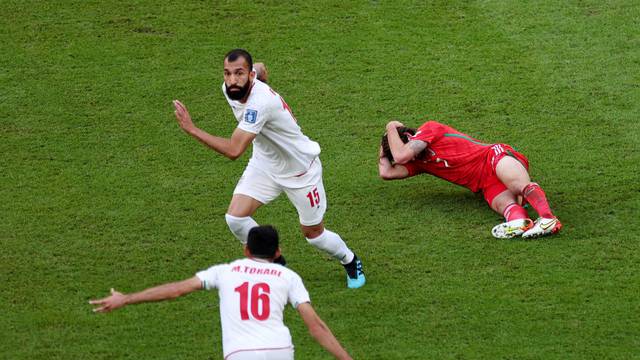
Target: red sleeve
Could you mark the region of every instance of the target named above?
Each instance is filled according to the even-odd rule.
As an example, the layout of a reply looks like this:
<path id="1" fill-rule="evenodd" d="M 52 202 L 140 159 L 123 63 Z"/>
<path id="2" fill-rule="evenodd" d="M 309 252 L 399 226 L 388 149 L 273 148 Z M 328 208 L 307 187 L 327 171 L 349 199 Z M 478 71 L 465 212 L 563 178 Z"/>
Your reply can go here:
<path id="1" fill-rule="evenodd" d="M 411 177 L 419 174 L 422 173 L 421 169 L 414 161 L 410 161 L 410 162 L 404 164 L 400 164 L 399 166 L 403 166 L 407 169 L 409 174 L 408 175 L 407 177 Z"/>
<path id="2" fill-rule="evenodd" d="M 417 140 L 425 142 L 429 145 L 437 139 L 437 138 L 442 136 L 444 132 L 442 124 L 435 121 L 428 121 L 420 126 L 417 130 L 415 135 L 410 137 L 409 140 Z M 410 161 L 409 163 L 403 164 L 409 173 L 408 177 L 414 176 L 424 172 L 421 166 L 414 161 Z"/>
<path id="3" fill-rule="evenodd" d="M 437 137 L 442 135 L 441 124 L 434 121 L 428 121 L 422 125 L 418 128 L 415 135 L 410 137 L 409 140 L 418 140 L 423 141 L 427 143 L 432 143 Z"/>

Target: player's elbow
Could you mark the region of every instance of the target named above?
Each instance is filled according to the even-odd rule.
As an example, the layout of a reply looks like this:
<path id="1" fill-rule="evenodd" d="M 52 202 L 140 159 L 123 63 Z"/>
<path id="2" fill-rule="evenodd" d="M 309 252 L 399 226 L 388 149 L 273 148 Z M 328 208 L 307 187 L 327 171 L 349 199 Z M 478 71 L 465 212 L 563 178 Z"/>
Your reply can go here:
<path id="1" fill-rule="evenodd" d="M 380 178 L 383 180 L 392 180 L 396 178 L 393 176 L 393 172 L 390 171 L 386 169 L 380 169 L 379 174 Z"/>
<path id="2" fill-rule="evenodd" d="M 398 164 L 403 165 L 409 162 L 413 159 L 413 154 L 409 152 L 402 152 L 399 154 L 394 154 L 395 163 Z"/>
<path id="3" fill-rule="evenodd" d="M 231 160 L 235 160 L 237 159 L 243 154 L 244 150 L 242 149 L 231 149 L 230 151 L 226 152 L 225 156 Z"/>

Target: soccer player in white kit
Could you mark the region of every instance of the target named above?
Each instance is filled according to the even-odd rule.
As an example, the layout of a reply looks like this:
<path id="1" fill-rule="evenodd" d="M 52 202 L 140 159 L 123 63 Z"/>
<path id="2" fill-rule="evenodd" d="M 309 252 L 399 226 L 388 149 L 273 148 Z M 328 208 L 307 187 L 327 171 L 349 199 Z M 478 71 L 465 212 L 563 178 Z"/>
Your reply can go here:
<path id="1" fill-rule="evenodd" d="M 96 305 L 93 312 L 109 312 L 127 305 L 171 299 L 188 294 L 197 290 L 210 290 L 217 289 L 219 294 L 224 360 L 290 360 L 295 357 L 290 332 L 283 322 L 283 312 L 287 302 L 296 308 L 315 340 L 336 358 L 347 360 L 351 358 L 311 306 L 309 295 L 299 275 L 287 268 L 272 262 L 280 254 L 277 231 L 272 226 L 261 226 L 250 229 L 245 250 L 246 258 L 226 264 L 215 265 L 186 280 L 153 287 L 136 293 L 124 294 L 111 289 L 111 295 L 103 299 L 91 300 L 89 304 Z"/>
<path id="2" fill-rule="evenodd" d="M 361 261 L 348 247 L 340 236 L 324 227 L 323 218 L 327 206 L 325 192 L 322 180 L 322 166 L 319 158 L 320 150 L 319 144 L 305 136 L 284 99 L 268 86 L 266 69 L 261 62 L 254 65 L 250 54 L 243 49 L 235 49 L 226 54 L 224 61 L 224 80 L 222 90 L 238 122 L 238 126 L 229 139 L 211 135 L 195 126 L 185 106 L 178 100 L 174 100 L 175 114 L 181 128 L 188 134 L 219 153 L 233 160 L 242 155 L 249 145 L 253 142 L 253 154 L 235 189 L 225 218 L 231 232 L 244 244 L 250 229 L 258 225 L 252 216 L 259 207 L 272 201 L 284 192 L 297 210 L 302 232 L 309 243 L 340 261 L 347 273 L 347 287 L 357 289 L 366 283 Z M 284 257 L 275 260 L 284 265 Z"/>

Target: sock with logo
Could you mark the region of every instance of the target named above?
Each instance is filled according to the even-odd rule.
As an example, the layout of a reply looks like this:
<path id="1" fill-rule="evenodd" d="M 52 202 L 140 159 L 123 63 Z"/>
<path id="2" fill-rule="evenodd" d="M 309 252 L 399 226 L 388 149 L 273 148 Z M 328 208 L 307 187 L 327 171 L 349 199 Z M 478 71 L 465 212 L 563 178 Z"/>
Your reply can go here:
<path id="1" fill-rule="evenodd" d="M 541 187 L 536 183 L 530 183 L 523 188 L 522 194 L 525 199 L 534 209 L 541 217 L 548 218 L 554 218 L 549 205 L 545 194 Z"/>
<path id="2" fill-rule="evenodd" d="M 511 204 L 504 208 L 503 216 L 505 217 L 506 222 L 508 222 L 514 220 L 524 219 L 528 219 L 528 214 L 526 210 L 521 206 L 516 203 L 511 203 Z"/>

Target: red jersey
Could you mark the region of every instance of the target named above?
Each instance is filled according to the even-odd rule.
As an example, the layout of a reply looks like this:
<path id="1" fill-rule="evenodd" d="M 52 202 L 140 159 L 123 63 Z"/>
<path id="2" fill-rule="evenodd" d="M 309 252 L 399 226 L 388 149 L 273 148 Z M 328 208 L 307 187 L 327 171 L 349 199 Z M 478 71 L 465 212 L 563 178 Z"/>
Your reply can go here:
<path id="1" fill-rule="evenodd" d="M 487 158 L 492 152 L 492 144 L 483 143 L 446 125 L 433 121 L 428 121 L 421 126 L 410 140 L 419 140 L 427 143 L 426 153 L 424 157 L 403 164 L 409 172 L 409 177 L 422 173 L 428 173 L 448 181 L 466 187 L 475 193 L 482 189 L 484 172 Z"/>

